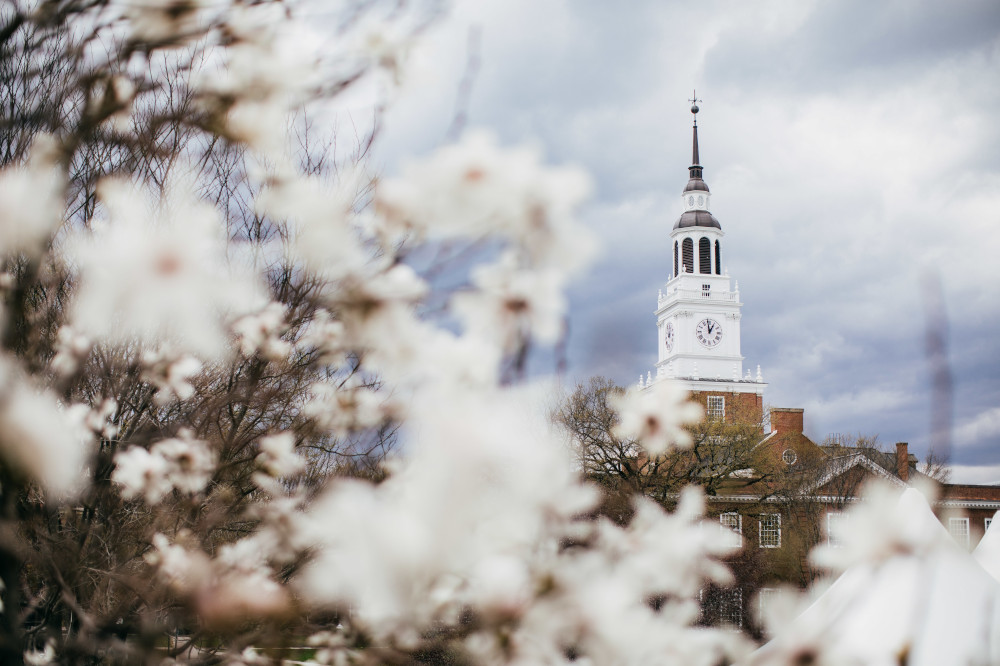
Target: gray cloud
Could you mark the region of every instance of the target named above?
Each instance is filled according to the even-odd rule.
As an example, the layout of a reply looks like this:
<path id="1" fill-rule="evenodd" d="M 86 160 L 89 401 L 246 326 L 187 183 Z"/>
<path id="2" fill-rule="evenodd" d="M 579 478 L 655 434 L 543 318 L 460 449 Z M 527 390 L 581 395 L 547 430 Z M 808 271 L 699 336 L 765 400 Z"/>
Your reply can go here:
<path id="1" fill-rule="evenodd" d="M 607 3 L 511 0 L 468 6 L 438 32 L 429 64 L 438 81 L 417 88 L 392 111 L 380 155 L 391 172 L 402 154 L 425 151 L 444 136 L 465 57 L 464 40 L 469 25 L 483 26 L 482 65 L 469 106 L 470 125 L 491 127 L 508 143 L 538 142 L 552 163 L 581 163 L 595 178 L 595 198 L 581 216 L 602 240 L 603 255 L 570 292 L 569 382 L 600 374 L 631 384 L 655 362 L 654 299 L 669 270 L 669 232 L 677 216 L 690 153 L 689 90 L 699 88 L 702 155 L 716 213 L 725 231 L 723 259 L 743 295 L 742 342 L 747 367 L 763 366 L 771 404 L 806 407 L 808 433 L 819 440 L 831 432 L 878 433 L 885 442 L 908 441 L 920 456 L 927 450 L 931 393 L 924 350 L 923 273 L 939 271 L 950 325 L 956 438 L 954 461 L 967 465 L 1000 464 L 1000 428 L 991 427 L 1000 398 L 1000 302 L 996 288 L 1000 250 L 1000 85 L 1000 6 L 993 1 L 860 3 L 680 4 L 631 2 L 627 10 Z"/>

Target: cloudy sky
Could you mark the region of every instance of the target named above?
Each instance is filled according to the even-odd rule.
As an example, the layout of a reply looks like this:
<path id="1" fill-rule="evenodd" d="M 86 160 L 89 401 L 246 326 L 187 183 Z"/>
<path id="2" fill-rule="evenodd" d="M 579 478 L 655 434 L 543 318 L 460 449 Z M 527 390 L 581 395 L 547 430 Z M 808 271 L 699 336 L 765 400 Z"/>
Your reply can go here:
<path id="1" fill-rule="evenodd" d="M 743 293 L 742 346 L 746 367 L 762 366 L 770 405 L 805 408 L 806 433 L 817 441 L 832 433 L 877 434 L 885 444 L 906 440 L 921 458 L 928 448 L 933 397 L 926 348 L 928 284 L 941 283 L 947 317 L 948 357 L 953 378 L 955 480 L 1000 481 L 1000 5 L 994 0 L 780 1 L 755 3 L 570 0 L 478 0 L 458 7 L 428 33 L 416 52 L 403 90 L 391 104 L 378 154 L 379 167 L 391 174 L 406 155 L 421 155 L 444 143 L 458 107 L 466 112 L 468 126 L 490 128 L 506 144 L 538 144 L 550 162 L 582 165 L 593 177 L 594 193 L 581 218 L 602 238 L 603 254 L 572 291 L 568 383 L 599 374 L 629 384 L 656 363 L 655 299 L 669 272 L 669 233 L 677 217 L 690 162 L 691 90 L 698 90 L 701 160 L 713 195 L 713 211 L 726 233 L 723 258 Z"/>

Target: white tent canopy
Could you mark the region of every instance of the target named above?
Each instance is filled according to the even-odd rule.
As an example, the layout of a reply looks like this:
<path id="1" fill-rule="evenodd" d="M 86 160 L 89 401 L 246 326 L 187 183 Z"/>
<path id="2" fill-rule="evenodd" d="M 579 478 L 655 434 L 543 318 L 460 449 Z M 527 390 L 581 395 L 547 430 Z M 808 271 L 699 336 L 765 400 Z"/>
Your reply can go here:
<path id="1" fill-rule="evenodd" d="M 860 563 L 850 567 L 810 606 L 749 659 L 750 664 L 789 663 L 793 655 L 803 656 L 816 647 L 836 663 L 883 664 L 918 666 L 938 666 L 944 664 L 1000 664 L 1000 584 L 995 577 L 1000 569 L 1000 533 L 991 527 L 996 547 L 989 556 L 993 567 L 988 574 L 974 559 L 954 542 L 932 512 L 922 494 L 910 488 L 902 496 L 891 519 L 906 522 L 899 527 L 925 546 L 919 552 L 902 550 L 875 563 Z"/>
<path id="2" fill-rule="evenodd" d="M 1000 510 L 994 516 L 990 525 L 979 544 L 973 552 L 972 556 L 995 580 L 1000 581 L 1000 526 L 997 521 L 997 517 L 1000 516 Z"/>

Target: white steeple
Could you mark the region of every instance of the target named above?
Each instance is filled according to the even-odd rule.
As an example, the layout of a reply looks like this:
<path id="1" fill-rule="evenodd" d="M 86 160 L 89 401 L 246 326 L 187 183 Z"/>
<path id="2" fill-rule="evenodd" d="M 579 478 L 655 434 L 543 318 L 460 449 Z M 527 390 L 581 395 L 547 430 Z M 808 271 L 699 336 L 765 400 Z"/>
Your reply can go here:
<path id="1" fill-rule="evenodd" d="M 719 222 L 709 211 L 711 192 L 702 177 L 704 169 L 700 163 L 697 118 L 699 100 L 693 97 L 691 111 L 694 115 L 692 153 L 689 180 L 682 194 L 682 213 L 671 231 L 671 261 L 669 278 L 658 294 L 656 314 L 658 335 L 658 369 L 666 368 L 692 391 L 734 392 L 762 394 L 765 385 L 758 372 L 756 380 L 744 376 L 740 343 L 741 302 L 738 288 L 722 265 L 722 240 L 725 235 Z"/>

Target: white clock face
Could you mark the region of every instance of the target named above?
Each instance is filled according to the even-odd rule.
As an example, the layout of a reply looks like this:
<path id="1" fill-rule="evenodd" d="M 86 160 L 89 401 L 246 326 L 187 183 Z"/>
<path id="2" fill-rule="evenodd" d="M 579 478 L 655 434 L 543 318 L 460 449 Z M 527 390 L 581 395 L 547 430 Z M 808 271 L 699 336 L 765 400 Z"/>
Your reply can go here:
<path id="1" fill-rule="evenodd" d="M 723 333 L 721 324 L 715 320 L 710 318 L 706 318 L 699 322 L 695 330 L 696 337 L 703 346 L 710 348 L 717 346 L 722 341 Z"/>
<path id="2" fill-rule="evenodd" d="M 672 350 L 674 343 L 674 328 L 672 322 L 667 322 L 663 331 L 663 336 L 665 349 L 668 353 Z"/>

